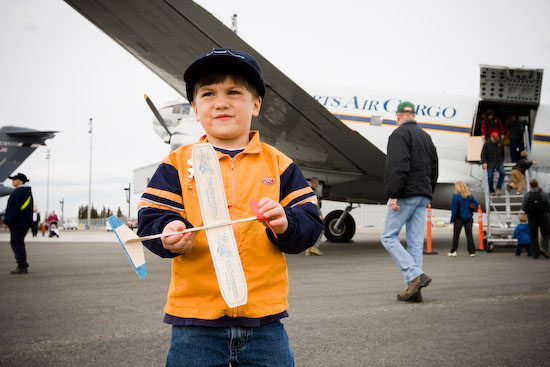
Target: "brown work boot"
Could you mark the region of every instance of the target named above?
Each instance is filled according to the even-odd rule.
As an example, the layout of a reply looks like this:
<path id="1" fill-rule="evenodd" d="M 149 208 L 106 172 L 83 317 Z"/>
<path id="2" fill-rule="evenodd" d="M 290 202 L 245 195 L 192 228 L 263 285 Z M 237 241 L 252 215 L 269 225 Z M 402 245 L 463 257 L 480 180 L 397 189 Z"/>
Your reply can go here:
<path id="1" fill-rule="evenodd" d="M 319 256 L 320 256 L 324 255 L 322 253 L 317 247 L 314 246 L 310 248 L 310 250 L 311 254 Z"/>
<path id="2" fill-rule="evenodd" d="M 312 248 L 309 248 L 305 250 L 305 256 L 312 256 L 311 249 Z"/>
<path id="3" fill-rule="evenodd" d="M 414 302 L 418 303 L 422 302 L 422 298 L 421 291 L 420 289 L 417 293 L 409 298 L 409 302 Z"/>
<path id="4" fill-rule="evenodd" d="M 398 294 L 396 298 L 400 301 L 411 301 L 411 298 L 419 292 L 421 288 L 425 287 L 430 284 L 431 278 L 425 274 L 421 274 L 421 275 L 415 278 L 410 282 L 408 287 L 405 291 Z"/>

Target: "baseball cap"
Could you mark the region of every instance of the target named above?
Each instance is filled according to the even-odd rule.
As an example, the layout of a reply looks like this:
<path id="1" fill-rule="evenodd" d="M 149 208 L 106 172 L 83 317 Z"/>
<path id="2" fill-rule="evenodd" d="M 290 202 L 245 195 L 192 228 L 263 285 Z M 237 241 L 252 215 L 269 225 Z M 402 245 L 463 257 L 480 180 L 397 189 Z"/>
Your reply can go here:
<path id="1" fill-rule="evenodd" d="M 29 181 L 25 174 L 19 173 L 17 173 L 17 174 L 13 176 L 9 176 L 8 178 L 13 180 L 14 179 L 18 179 L 24 182 L 25 183 Z"/>
<path id="2" fill-rule="evenodd" d="M 493 131 L 490 136 L 492 137 L 495 136 L 499 136 L 499 133 L 495 131 Z"/>
<path id="3" fill-rule="evenodd" d="M 186 70 L 184 73 L 183 78 L 186 84 L 187 101 L 192 102 L 196 82 L 205 70 L 223 69 L 231 65 L 241 68 L 250 78 L 251 84 L 255 86 L 260 97 L 264 98 L 266 87 L 261 70 L 257 62 L 254 57 L 244 52 L 231 50 L 230 48 L 214 48 L 214 49 L 196 58 Z"/>
<path id="4" fill-rule="evenodd" d="M 399 113 L 409 112 L 410 113 L 415 113 L 415 108 L 414 104 L 408 101 L 403 101 L 398 105 L 397 110 L 396 112 Z"/>

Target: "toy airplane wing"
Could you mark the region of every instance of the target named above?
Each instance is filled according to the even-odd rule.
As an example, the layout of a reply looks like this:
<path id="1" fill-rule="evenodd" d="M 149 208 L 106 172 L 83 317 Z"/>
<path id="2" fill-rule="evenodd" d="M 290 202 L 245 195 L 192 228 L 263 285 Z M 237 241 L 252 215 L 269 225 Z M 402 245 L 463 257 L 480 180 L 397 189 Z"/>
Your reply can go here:
<path id="1" fill-rule="evenodd" d="M 108 217 L 108 220 L 110 225 L 118 239 L 136 272 L 140 279 L 144 278 L 147 274 L 147 272 L 142 241 L 128 243 L 128 240 L 139 238 L 132 230 L 125 225 L 115 216 Z"/>

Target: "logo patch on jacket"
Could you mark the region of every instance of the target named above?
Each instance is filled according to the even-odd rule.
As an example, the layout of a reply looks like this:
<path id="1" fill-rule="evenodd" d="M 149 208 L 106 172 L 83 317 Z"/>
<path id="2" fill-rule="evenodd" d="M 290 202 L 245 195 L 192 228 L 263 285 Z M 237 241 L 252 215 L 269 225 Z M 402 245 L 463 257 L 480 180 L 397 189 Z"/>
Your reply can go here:
<path id="1" fill-rule="evenodd" d="M 275 179 L 271 178 L 264 178 L 263 181 L 263 183 L 267 185 L 271 185 L 275 184 Z"/>

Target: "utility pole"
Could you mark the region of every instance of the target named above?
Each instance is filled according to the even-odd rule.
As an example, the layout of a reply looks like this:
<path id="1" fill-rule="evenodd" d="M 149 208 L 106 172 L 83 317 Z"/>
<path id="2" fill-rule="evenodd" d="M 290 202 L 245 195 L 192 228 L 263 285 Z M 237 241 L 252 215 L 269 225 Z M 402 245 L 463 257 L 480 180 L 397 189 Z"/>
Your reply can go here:
<path id="1" fill-rule="evenodd" d="M 93 137 L 92 130 L 92 118 L 90 118 L 89 121 L 89 129 L 88 133 L 90 134 L 90 156 L 89 177 L 89 194 L 88 207 L 87 214 L 86 229 L 90 229 L 91 207 L 91 188 L 92 166 L 92 135 Z"/>
<path id="2" fill-rule="evenodd" d="M 131 220 L 130 219 L 131 213 L 131 183 L 129 183 L 127 188 L 126 186 L 124 189 L 126 193 L 126 198 L 128 205 L 128 214 L 127 221 Z"/>
<path id="3" fill-rule="evenodd" d="M 48 217 L 49 213 L 49 180 L 50 162 L 50 148 L 47 148 L 46 152 L 47 168 L 47 194 L 46 213 L 46 218 Z"/>
<path id="4" fill-rule="evenodd" d="M 60 201 L 61 209 L 61 224 L 63 227 L 64 229 L 64 198 Z"/>

